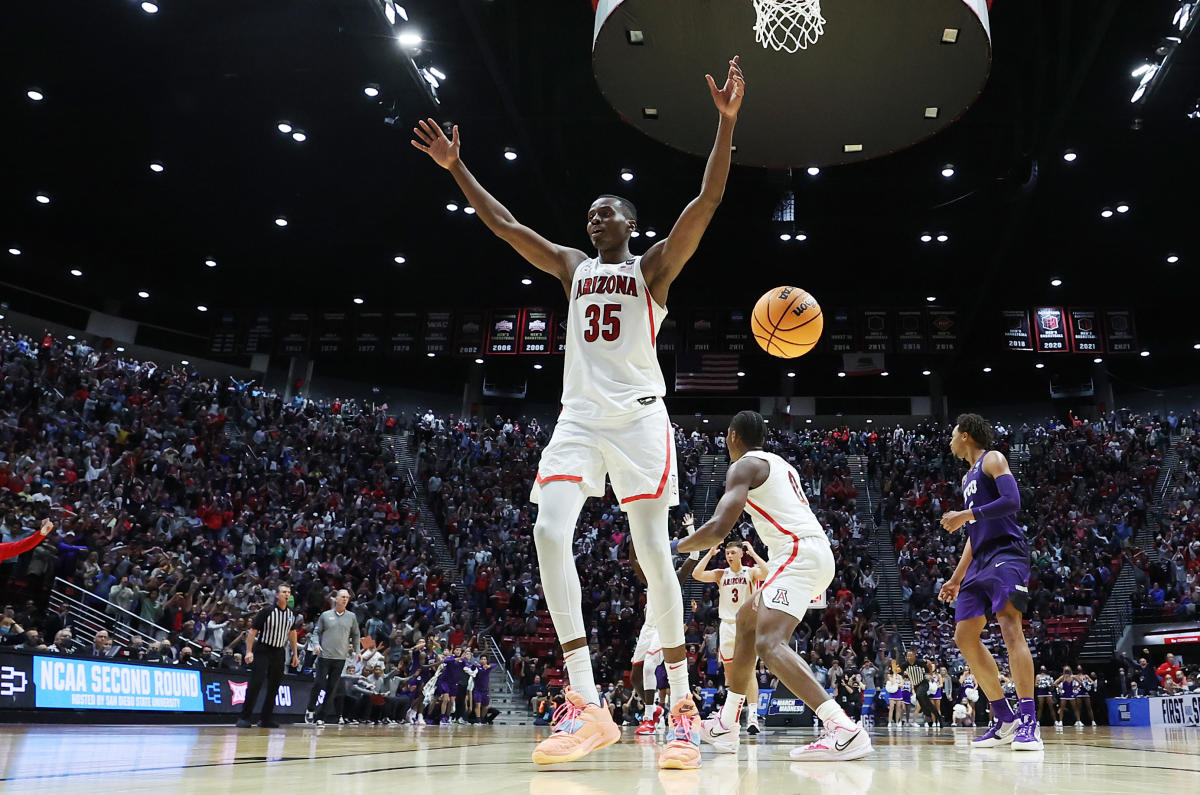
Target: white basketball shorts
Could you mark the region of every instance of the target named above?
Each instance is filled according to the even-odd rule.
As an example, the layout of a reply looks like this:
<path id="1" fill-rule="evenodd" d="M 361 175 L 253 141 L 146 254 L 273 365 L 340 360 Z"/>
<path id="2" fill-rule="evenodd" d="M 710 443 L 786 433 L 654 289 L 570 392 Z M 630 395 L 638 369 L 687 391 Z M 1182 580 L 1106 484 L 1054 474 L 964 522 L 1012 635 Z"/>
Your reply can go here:
<path id="1" fill-rule="evenodd" d="M 761 590 L 763 606 L 785 612 L 799 620 L 803 618 L 811 600 L 819 594 L 824 594 L 833 579 L 835 568 L 834 558 L 828 542 L 824 537 L 807 537 L 798 539 L 772 551 L 772 557 L 767 561 L 768 574 Z"/>
<path id="2" fill-rule="evenodd" d="M 719 653 L 722 664 L 726 664 L 733 660 L 736 638 L 736 622 L 731 620 L 721 620 L 719 626 Z"/>
<path id="3" fill-rule="evenodd" d="M 632 659 L 633 664 L 643 663 L 652 670 L 656 670 L 659 664 L 663 663 L 662 645 L 655 625 L 648 621 L 643 624 L 637 639 Z"/>

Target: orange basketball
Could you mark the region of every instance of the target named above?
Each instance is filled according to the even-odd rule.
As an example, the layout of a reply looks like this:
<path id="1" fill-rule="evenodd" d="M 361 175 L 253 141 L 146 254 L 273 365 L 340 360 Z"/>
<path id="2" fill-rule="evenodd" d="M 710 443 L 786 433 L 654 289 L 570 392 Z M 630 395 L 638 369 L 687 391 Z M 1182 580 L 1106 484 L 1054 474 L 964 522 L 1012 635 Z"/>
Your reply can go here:
<path id="1" fill-rule="evenodd" d="M 780 358 L 796 358 L 810 351 L 819 340 L 823 329 L 823 317 L 821 308 L 814 297 L 806 291 L 796 287 L 782 286 L 765 293 L 756 303 L 751 319 L 752 331 L 757 342 L 767 353 Z"/>

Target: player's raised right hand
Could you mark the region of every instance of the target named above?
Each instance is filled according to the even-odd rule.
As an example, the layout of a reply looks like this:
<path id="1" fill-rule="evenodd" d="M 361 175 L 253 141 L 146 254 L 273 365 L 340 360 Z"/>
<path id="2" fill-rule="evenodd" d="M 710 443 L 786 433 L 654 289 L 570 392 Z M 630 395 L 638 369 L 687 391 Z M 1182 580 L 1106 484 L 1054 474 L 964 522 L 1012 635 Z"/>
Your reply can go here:
<path id="1" fill-rule="evenodd" d="M 429 155 L 438 165 L 448 170 L 452 168 L 458 162 L 461 144 L 458 126 L 454 125 L 452 129 L 452 137 L 448 138 L 434 119 L 430 118 L 418 122 L 418 126 L 412 129 L 416 140 L 411 141 L 413 146 Z"/>

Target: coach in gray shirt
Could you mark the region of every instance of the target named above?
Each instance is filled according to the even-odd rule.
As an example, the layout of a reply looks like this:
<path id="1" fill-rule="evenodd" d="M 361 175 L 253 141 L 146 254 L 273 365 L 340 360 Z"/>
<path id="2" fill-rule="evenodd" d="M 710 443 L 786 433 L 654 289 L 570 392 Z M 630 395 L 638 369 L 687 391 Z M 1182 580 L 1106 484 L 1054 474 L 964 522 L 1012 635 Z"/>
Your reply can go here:
<path id="1" fill-rule="evenodd" d="M 357 616 L 347 609 L 350 598 L 349 592 L 343 589 L 336 593 L 334 608 L 323 612 L 318 619 L 313 633 L 317 644 L 315 650 L 318 654 L 316 675 L 305 717 L 306 722 L 324 723 L 323 719 L 316 714 L 318 695 L 322 691 L 326 694 L 319 711 L 321 715 L 328 715 L 330 706 L 340 695 L 342 674 L 346 661 L 360 646 L 360 633 Z"/>

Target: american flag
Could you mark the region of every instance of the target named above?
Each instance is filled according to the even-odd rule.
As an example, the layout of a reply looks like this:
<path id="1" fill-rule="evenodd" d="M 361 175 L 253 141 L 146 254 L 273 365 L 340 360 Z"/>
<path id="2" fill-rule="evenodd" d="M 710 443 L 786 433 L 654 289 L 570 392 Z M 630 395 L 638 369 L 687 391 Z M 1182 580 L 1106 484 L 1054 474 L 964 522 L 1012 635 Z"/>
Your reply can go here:
<path id="1" fill-rule="evenodd" d="M 718 392 L 736 392 L 738 388 L 738 375 L 739 357 L 735 354 L 680 354 L 677 361 L 675 388 L 676 392 L 695 391 Z"/>

